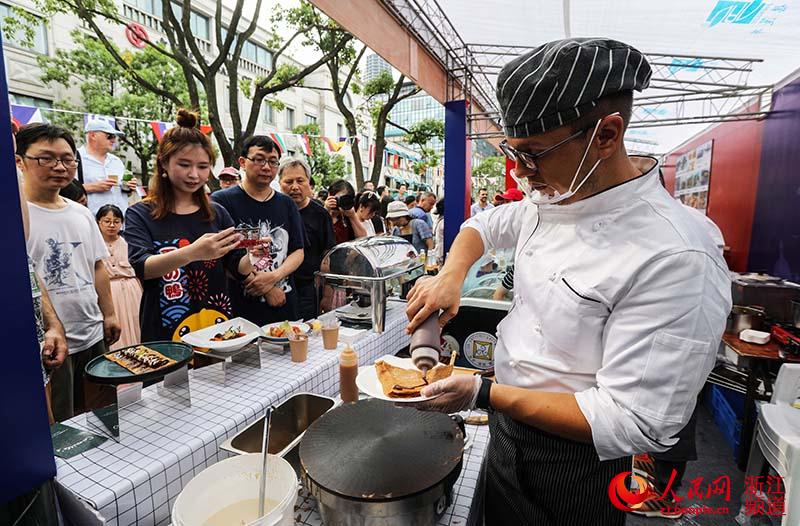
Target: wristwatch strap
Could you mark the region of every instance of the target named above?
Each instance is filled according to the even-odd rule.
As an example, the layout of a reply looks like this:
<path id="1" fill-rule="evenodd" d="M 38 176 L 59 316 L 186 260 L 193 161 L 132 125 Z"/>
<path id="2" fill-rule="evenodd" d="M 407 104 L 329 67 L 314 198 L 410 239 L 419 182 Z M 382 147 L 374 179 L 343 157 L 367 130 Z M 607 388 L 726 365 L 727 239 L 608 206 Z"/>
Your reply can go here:
<path id="1" fill-rule="evenodd" d="M 481 385 L 479 389 L 478 394 L 476 401 L 476 407 L 480 409 L 489 410 L 491 409 L 490 398 L 490 391 L 492 386 L 494 382 L 486 378 L 482 378 Z"/>

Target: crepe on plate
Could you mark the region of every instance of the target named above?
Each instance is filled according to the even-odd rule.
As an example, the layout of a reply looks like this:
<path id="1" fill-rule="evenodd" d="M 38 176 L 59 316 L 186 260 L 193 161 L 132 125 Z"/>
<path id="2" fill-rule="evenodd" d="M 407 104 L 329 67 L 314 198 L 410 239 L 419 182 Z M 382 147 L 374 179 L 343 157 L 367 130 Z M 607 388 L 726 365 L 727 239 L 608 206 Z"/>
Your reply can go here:
<path id="1" fill-rule="evenodd" d="M 105 358 L 121 366 L 134 374 L 139 374 L 151 372 L 158 370 L 176 363 L 176 360 L 171 359 L 156 351 L 142 345 L 133 348 L 129 348 L 105 354 Z"/>
<path id="2" fill-rule="evenodd" d="M 452 353 L 449 365 L 439 364 L 428 371 L 426 378 L 423 378 L 423 372 L 417 369 L 407 369 L 395 366 L 381 360 L 375 361 L 375 369 L 385 395 L 391 398 L 408 398 L 421 396 L 421 392 L 423 388 L 437 381 L 451 376 L 456 354 Z"/>

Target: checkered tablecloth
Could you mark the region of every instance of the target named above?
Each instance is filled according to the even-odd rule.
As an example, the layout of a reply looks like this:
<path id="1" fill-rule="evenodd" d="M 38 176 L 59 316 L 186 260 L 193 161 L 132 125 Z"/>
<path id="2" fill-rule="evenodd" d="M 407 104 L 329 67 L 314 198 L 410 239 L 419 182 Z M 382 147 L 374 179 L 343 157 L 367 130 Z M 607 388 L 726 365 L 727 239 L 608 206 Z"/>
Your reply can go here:
<path id="1" fill-rule="evenodd" d="M 86 504 L 110 526 L 145 525 L 169 525 L 172 506 L 185 485 L 205 468 L 231 455 L 218 446 L 261 417 L 268 405 L 277 405 L 297 392 L 308 392 L 337 397 L 339 392 L 338 351 L 323 350 L 321 338 L 310 338 L 308 360 L 300 364 L 291 362 L 289 353 L 282 356 L 266 351 L 260 352 L 261 368 L 217 364 L 190 371 L 191 407 L 177 405 L 169 397 L 161 396 L 154 385 L 143 390 L 141 401 L 120 411 L 120 441 L 109 440 L 96 448 L 66 460 L 57 458 L 57 481 L 70 497 L 76 497 Z M 462 474 L 455 487 L 455 501 L 440 524 L 465 525 L 488 435 L 488 429 L 470 427 L 474 445 L 467 454 Z M 407 322 L 403 309 L 396 305 L 387 312 L 386 329 L 383 334 L 366 333 L 352 346 L 358 354 L 360 365 L 371 363 L 380 356 L 395 353 L 408 344 L 408 336 L 403 332 Z M 303 525 L 321 525 L 311 500 L 299 501 Z M 88 431 L 83 415 L 65 423 Z"/>

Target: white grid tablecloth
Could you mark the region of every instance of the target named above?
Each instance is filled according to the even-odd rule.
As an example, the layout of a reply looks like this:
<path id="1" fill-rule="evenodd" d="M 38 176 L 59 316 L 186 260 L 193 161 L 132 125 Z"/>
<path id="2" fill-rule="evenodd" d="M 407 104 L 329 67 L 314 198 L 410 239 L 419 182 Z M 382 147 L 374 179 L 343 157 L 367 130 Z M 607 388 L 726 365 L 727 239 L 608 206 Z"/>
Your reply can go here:
<path id="1" fill-rule="evenodd" d="M 223 370 L 222 363 L 190 371 L 191 407 L 177 405 L 168 397 L 160 396 L 154 385 L 142 391 L 142 401 L 120 411 L 120 441 L 109 440 L 96 448 L 69 459 L 57 459 L 57 482 L 97 511 L 107 524 L 113 526 L 169 524 L 172 505 L 185 485 L 205 468 L 229 456 L 219 445 L 261 417 L 268 405 L 277 405 L 297 392 L 308 392 L 337 397 L 339 392 L 338 351 L 323 350 L 321 337 L 309 339 L 308 361 L 293 364 L 288 353 L 283 356 L 261 351 L 261 369 L 239 365 Z M 466 453 L 462 474 L 454 487 L 454 504 L 445 514 L 441 525 L 465 525 L 488 437 L 488 428 L 467 426 L 475 445 Z M 394 354 L 409 343 L 404 330 L 407 322 L 403 308 L 387 309 L 386 329 L 382 334 L 366 333 L 352 346 L 359 355 L 359 365 L 365 365 L 386 354 Z M 298 501 L 302 525 L 315 526 L 321 523 L 311 501 Z M 65 422 L 70 426 L 86 429 L 84 416 Z"/>

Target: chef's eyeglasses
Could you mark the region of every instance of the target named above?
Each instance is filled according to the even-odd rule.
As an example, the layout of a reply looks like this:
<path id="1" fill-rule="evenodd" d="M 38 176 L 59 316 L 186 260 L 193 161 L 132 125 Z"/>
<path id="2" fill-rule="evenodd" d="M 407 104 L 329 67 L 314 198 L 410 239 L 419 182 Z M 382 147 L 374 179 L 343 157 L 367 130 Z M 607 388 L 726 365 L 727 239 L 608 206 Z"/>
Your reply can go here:
<path id="1" fill-rule="evenodd" d="M 268 165 L 272 168 L 276 168 L 279 167 L 280 163 L 278 160 L 271 159 L 255 158 L 246 157 L 246 159 L 261 167 Z"/>
<path id="2" fill-rule="evenodd" d="M 537 161 L 541 158 L 573 140 L 583 135 L 594 127 L 594 125 L 578 131 L 563 140 L 548 148 L 536 154 L 527 152 L 520 151 L 512 147 L 508 144 L 507 140 L 503 140 L 499 145 L 501 150 L 507 158 L 514 162 L 521 162 L 528 168 L 534 171 L 538 171 Z"/>

